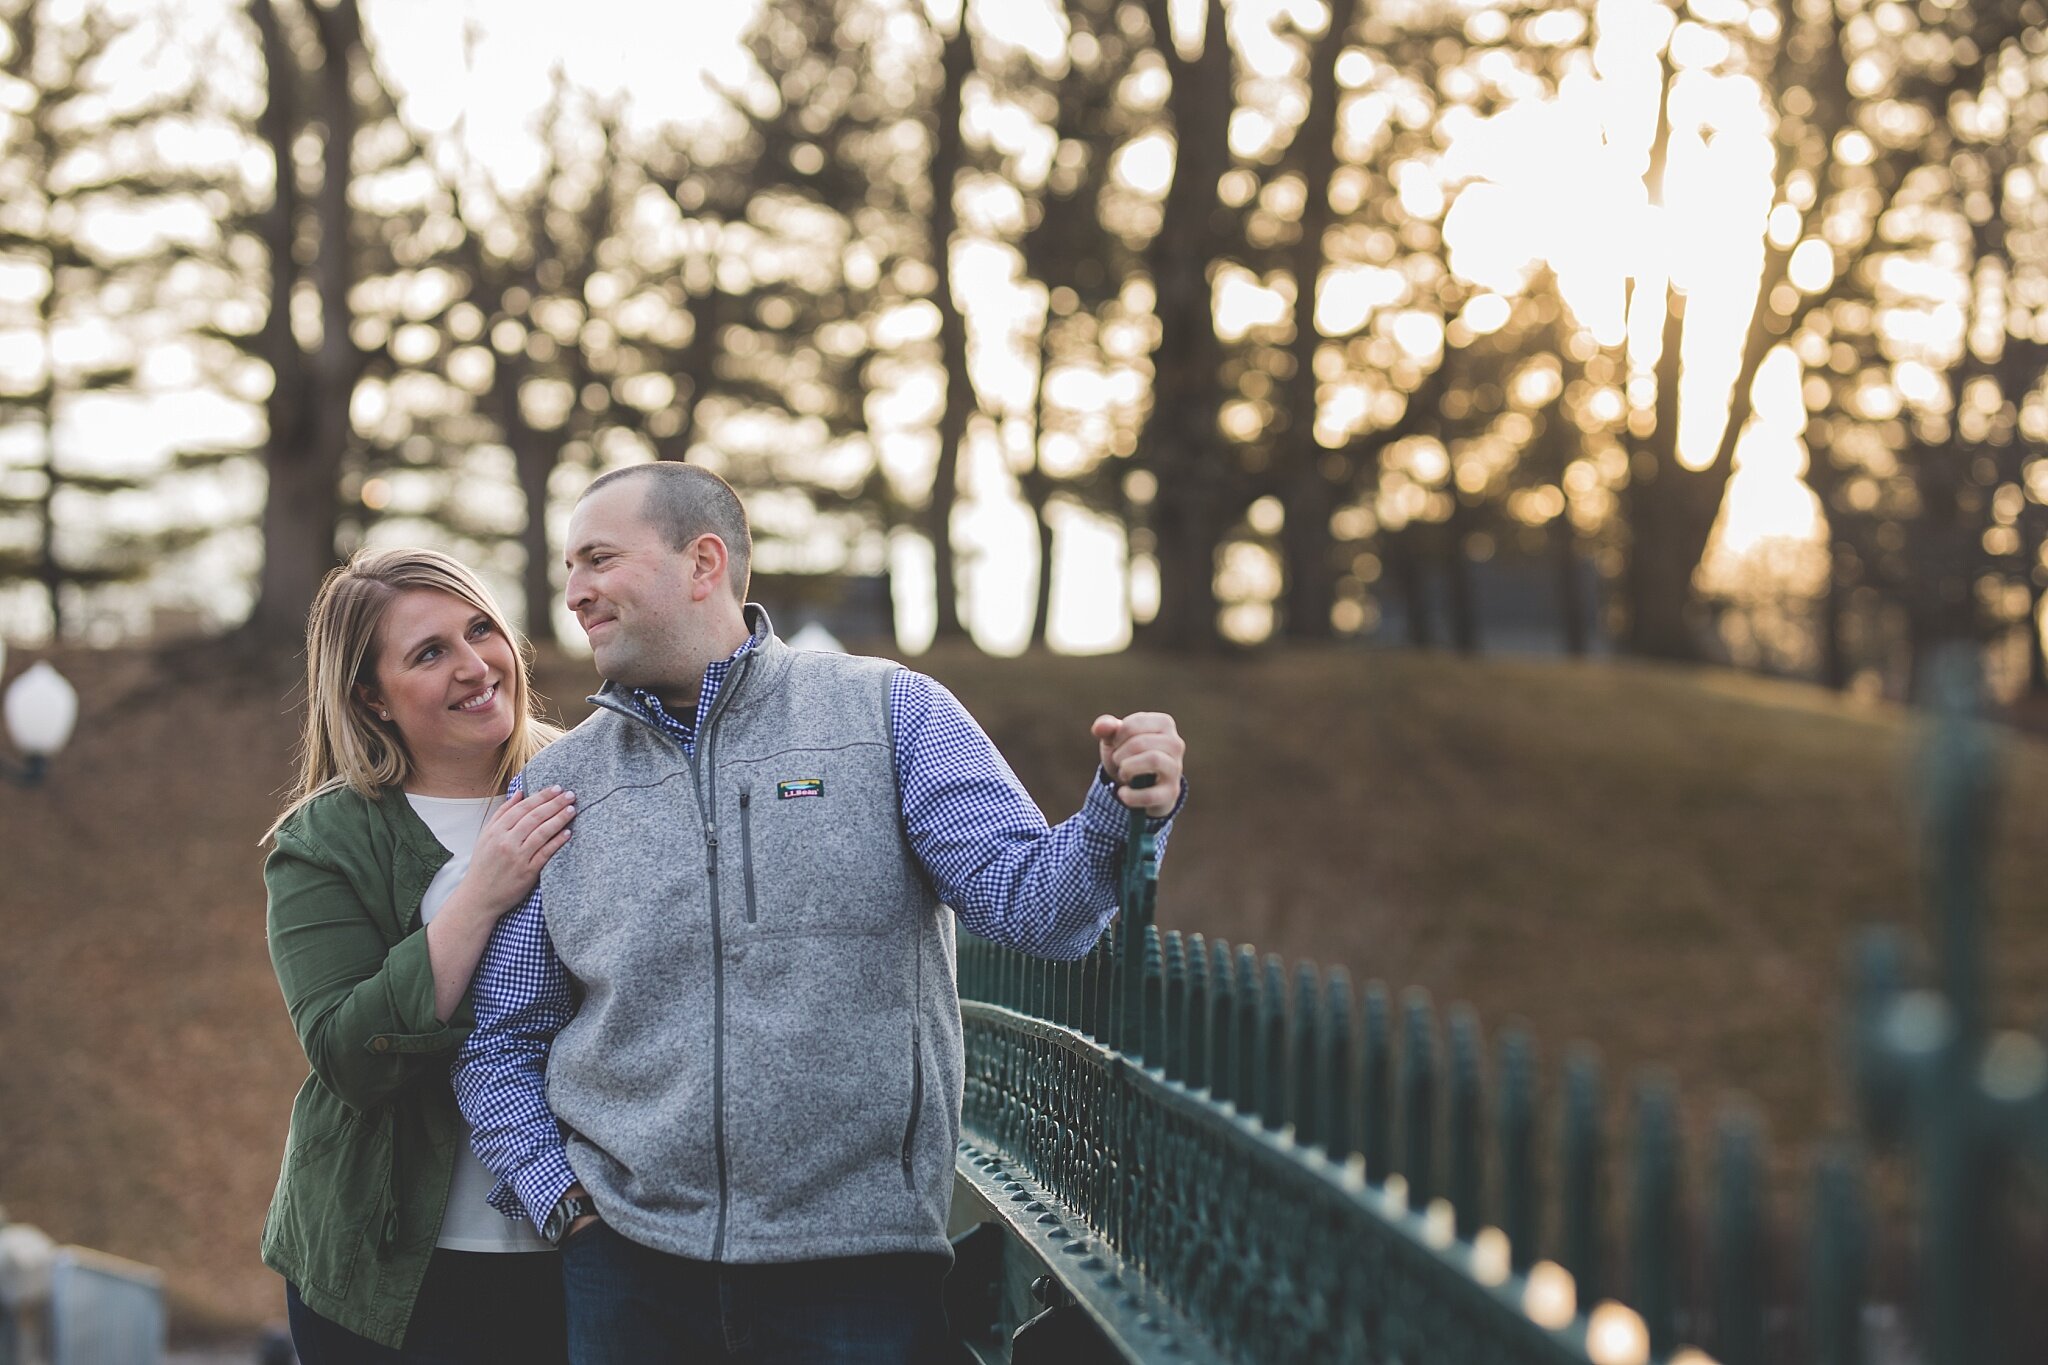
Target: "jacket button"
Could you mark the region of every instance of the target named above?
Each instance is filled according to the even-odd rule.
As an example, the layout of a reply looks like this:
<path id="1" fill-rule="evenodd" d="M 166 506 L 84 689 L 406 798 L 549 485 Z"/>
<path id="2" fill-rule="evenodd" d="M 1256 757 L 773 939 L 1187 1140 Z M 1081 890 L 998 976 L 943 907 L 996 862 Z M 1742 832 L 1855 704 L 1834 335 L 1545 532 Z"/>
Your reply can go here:
<path id="1" fill-rule="evenodd" d="M 390 1048 L 390 1041 L 388 1037 L 378 1036 L 371 1041 L 371 1047 L 373 1051 L 380 1054 L 388 1052 Z"/>

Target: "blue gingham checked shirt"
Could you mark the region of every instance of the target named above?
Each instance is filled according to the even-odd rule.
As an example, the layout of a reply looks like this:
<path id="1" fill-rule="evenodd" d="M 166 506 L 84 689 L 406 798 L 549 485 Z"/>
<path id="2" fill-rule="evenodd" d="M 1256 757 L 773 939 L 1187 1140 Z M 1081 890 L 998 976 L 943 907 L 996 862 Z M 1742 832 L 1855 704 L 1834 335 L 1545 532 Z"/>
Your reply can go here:
<path id="1" fill-rule="evenodd" d="M 1077 815 L 1052 828 L 982 729 L 946 687 L 906 668 L 891 679 L 891 714 L 905 830 L 938 893 L 973 933 L 1038 956 L 1079 957 L 1093 946 L 1116 910 L 1117 881 L 1128 813 L 1100 772 Z M 545 1070 L 551 1042 L 575 1012 L 572 983 L 549 938 L 538 889 L 498 923 L 472 982 L 475 1026 L 455 1062 L 455 1087 L 478 1157 L 500 1178 L 489 1201 L 510 1219 L 526 1214 L 537 1227 L 577 1178 L 567 1162 L 561 1128 L 545 1100 Z M 672 716 L 652 694 L 635 690 L 631 699 L 644 716 L 693 754 L 695 738 L 735 662 L 754 646 L 752 637 L 732 655 L 708 667 L 693 718 Z M 1152 821 L 1162 855 L 1177 803 L 1168 818 Z"/>

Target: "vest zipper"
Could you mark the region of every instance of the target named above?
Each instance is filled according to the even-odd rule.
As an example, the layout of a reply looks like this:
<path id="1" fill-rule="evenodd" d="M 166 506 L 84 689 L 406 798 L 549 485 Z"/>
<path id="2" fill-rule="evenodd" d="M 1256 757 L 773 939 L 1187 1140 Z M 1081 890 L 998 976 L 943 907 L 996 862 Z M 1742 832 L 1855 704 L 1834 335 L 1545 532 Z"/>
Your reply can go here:
<path id="1" fill-rule="evenodd" d="M 711 1260 L 722 1261 L 729 1213 L 730 1189 L 724 1090 L 725 994 L 721 904 L 718 879 L 718 845 L 715 816 L 716 769 L 715 750 L 718 726 L 727 705 L 749 670 L 754 656 L 748 654 L 723 687 L 706 720 L 700 745 L 704 757 L 701 766 L 694 754 L 687 755 L 692 771 L 694 791 L 706 829 L 707 877 L 714 984 L 713 1112 L 714 1122 L 714 1151 L 718 1182 L 718 1211 Z M 710 800 L 707 804 L 704 773 L 711 773 Z"/>
<path id="2" fill-rule="evenodd" d="M 751 821 L 750 817 L 751 795 L 750 787 L 741 787 L 738 799 L 741 826 L 745 907 L 745 921 L 751 925 L 757 921 L 756 881 L 751 842 Z"/>

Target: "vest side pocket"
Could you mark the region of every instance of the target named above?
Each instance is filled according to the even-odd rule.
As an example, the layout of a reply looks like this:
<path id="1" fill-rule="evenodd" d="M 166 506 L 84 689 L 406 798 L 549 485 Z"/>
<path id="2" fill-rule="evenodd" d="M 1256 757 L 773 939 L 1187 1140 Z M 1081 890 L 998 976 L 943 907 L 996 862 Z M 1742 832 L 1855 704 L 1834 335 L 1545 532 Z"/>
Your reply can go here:
<path id="1" fill-rule="evenodd" d="M 923 1073 L 921 1040 L 918 1031 L 914 1028 L 912 1040 L 913 1069 L 909 1113 L 901 1150 L 901 1164 L 906 1191 L 916 1191 L 914 1164 L 915 1142 L 920 1119 L 923 1099 Z"/>

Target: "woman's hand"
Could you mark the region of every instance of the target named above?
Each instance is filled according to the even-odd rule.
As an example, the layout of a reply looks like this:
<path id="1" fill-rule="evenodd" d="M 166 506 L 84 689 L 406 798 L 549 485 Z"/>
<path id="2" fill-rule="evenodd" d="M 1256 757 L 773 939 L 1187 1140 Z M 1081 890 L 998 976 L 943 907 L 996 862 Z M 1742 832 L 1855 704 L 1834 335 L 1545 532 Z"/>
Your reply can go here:
<path id="1" fill-rule="evenodd" d="M 490 934 L 500 918 L 526 901 L 547 862 L 570 838 L 570 823 L 575 816 L 574 793 L 552 786 L 535 795 L 514 792 L 490 814 L 480 832 L 467 871 L 427 929 L 428 952 L 434 980 L 436 1016 L 447 1023 L 466 991 Z"/>
<path id="2" fill-rule="evenodd" d="M 522 791 L 511 793 L 491 814 L 481 830 L 461 887 L 465 898 L 494 921 L 523 902 L 536 885 L 545 863 L 570 839 L 570 824 L 576 813 L 574 793 L 551 786 L 531 797 Z"/>

